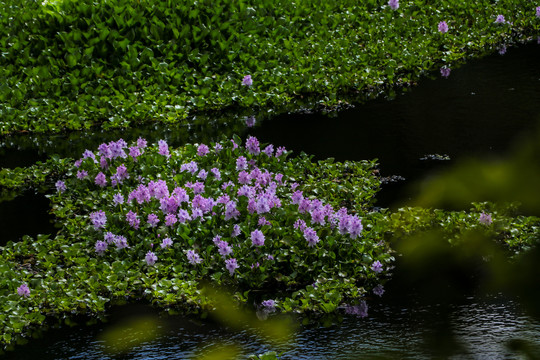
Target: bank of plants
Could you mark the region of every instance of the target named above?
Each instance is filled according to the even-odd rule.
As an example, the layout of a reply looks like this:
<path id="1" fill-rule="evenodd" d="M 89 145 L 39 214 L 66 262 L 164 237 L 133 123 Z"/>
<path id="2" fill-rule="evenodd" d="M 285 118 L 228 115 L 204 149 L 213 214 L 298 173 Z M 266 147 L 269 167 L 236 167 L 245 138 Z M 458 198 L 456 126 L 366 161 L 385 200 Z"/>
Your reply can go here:
<path id="1" fill-rule="evenodd" d="M 64 318 L 74 314 L 98 315 L 111 304 L 132 301 L 147 301 L 166 310 L 205 314 L 216 306 L 208 289 L 227 289 L 241 306 L 247 306 L 267 314 L 275 312 L 314 314 L 344 312 L 367 316 L 368 301 L 381 295 L 394 257 L 376 222 L 382 215 L 371 210 L 379 182 L 374 173 L 375 161 L 334 163 L 331 159 L 314 163 L 304 154 L 292 159 L 284 148 L 260 145 L 256 138 L 250 136 L 245 143 L 236 137 L 210 145 L 198 144 L 172 149 L 164 140 L 151 146 L 142 138 L 129 145 L 121 139 L 100 145 L 97 151 L 86 150 L 78 160 L 50 159 L 46 165 L 52 169 L 45 182 L 54 181 L 54 191 L 49 196 L 59 229 L 55 236 L 41 235 L 34 239 L 27 236 L 17 243 L 10 242 L 3 248 L 0 260 L 2 309 L 0 339 L 3 344 L 9 344 L 20 334 L 25 334 L 49 317 Z M 2 182 L 14 188 L 27 187 L 34 177 L 39 185 L 45 181 L 32 170 L 2 170 Z"/>
<path id="2" fill-rule="evenodd" d="M 449 76 L 451 67 L 468 57 L 511 45 L 515 41 L 536 36 L 540 19 L 535 12 L 536 4 L 527 0 L 473 1 L 401 1 L 391 5 L 386 1 L 311 1 L 225 0 L 215 1 L 125 0 L 73 1 L 2 0 L 0 8 L 0 74 L 4 80 L 0 86 L 0 134 L 24 131 L 49 132 L 86 129 L 99 124 L 104 129 L 134 126 L 143 122 L 189 122 L 190 116 L 202 112 L 227 109 L 267 109 L 309 99 L 311 105 L 335 106 L 355 94 L 375 93 L 385 88 L 412 84 L 424 73 L 442 68 L 444 76 Z"/>

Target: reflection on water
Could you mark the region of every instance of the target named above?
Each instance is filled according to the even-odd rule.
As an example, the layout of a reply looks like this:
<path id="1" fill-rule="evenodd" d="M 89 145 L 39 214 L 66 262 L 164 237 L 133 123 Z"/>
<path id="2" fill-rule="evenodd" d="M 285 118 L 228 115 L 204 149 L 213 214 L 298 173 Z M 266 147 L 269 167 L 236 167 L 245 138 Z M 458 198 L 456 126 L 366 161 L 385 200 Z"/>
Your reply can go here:
<path id="1" fill-rule="evenodd" d="M 540 321 L 531 319 L 524 314 L 517 303 L 498 295 L 485 298 L 475 295 L 464 298 L 462 303 L 447 306 L 422 304 L 418 301 L 401 302 L 402 297 L 395 294 L 372 307 L 368 318 L 345 317 L 342 323 L 329 327 L 301 328 L 291 343 L 278 348 L 247 329 L 243 331 L 232 331 L 207 321 L 202 322 L 180 317 L 160 317 L 158 326 L 162 333 L 156 340 L 136 346 L 132 351 L 121 356 L 110 354 L 100 337 L 103 331 L 131 314 L 154 313 L 152 309 L 139 306 L 130 309 L 122 308 L 112 315 L 111 325 L 104 324 L 51 331 L 45 334 L 45 338 L 31 341 L 28 345 L 18 347 L 15 352 L 6 354 L 6 359 L 64 359 L 192 359 L 216 344 L 229 345 L 240 344 L 244 355 L 275 350 L 283 353 L 283 359 L 311 359 L 316 360 L 331 359 L 432 359 L 438 357 L 457 359 L 518 359 L 520 354 L 509 349 L 505 344 L 512 339 L 528 340 L 534 345 L 535 352 L 540 355 Z M 435 344 L 429 346 L 429 337 L 440 330 L 441 324 L 450 324 L 442 333 L 455 335 L 453 347 L 444 347 L 448 339 L 437 338 Z M 129 328 L 126 336 L 129 341 Z"/>

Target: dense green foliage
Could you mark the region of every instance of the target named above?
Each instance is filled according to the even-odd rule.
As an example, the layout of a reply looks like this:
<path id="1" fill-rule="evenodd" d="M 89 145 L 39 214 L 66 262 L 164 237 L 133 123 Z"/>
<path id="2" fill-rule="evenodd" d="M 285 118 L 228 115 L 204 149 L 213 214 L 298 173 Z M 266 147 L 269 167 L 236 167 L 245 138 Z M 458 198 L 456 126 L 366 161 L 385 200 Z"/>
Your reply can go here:
<path id="1" fill-rule="evenodd" d="M 0 86 L 0 134 L 22 131 L 49 132 L 65 129 L 85 129 L 100 123 L 103 128 L 126 127 L 149 121 L 178 122 L 197 112 L 230 108 L 267 109 L 309 97 L 315 103 L 333 106 L 353 94 L 365 94 L 388 86 L 413 83 L 425 72 L 452 65 L 471 55 L 533 35 L 538 26 L 533 4 L 529 0 L 434 1 L 414 0 L 401 2 L 399 9 L 391 10 L 385 1 L 316 1 L 222 0 L 218 1 L 120 0 L 75 1 L 1 0 L 0 5 L 0 75 L 4 80 Z M 437 31 L 437 24 L 444 20 L 449 24 L 449 31 L 443 35 Z M 250 74 L 253 79 L 253 86 L 242 86 L 243 76 Z M 498 14 L 506 16 L 506 24 L 494 24 Z"/>

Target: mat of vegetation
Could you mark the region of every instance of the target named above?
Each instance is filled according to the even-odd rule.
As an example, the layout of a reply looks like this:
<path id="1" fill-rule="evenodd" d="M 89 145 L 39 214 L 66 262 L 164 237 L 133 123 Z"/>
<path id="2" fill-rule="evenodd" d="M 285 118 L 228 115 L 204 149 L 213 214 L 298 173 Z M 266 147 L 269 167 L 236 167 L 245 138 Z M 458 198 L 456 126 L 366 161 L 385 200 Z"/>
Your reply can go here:
<path id="1" fill-rule="evenodd" d="M 79 160 L 53 159 L 26 169 L 2 170 L 0 183 L 13 189 L 44 185 L 54 179 L 56 191 L 50 197 L 60 230 L 56 236 L 24 237 L 21 241 L 1 247 L 0 280 L 0 342 L 7 344 L 14 340 L 14 334 L 26 333 L 31 325 L 39 325 L 49 316 L 64 317 L 76 314 L 96 315 L 113 302 L 144 299 L 160 307 L 198 313 L 211 310 L 215 305 L 204 290 L 205 286 L 227 286 L 239 302 L 269 312 L 329 313 L 346 311 L 363 316 L 367 314 L 366 299 L 383 293 L 383 285 L 391 269 L 392 253 L 373 221 L 381 214 L 369 212 L 380 181 L 373 175 L 374 161 L 335 163 L 330 160 L 314 163 L 305 155 L 287 160 L 287 150 L 269 145 L 262 148 L 256 138 L 249 137 L 244 147 L 236 137 L 210 146 L 200 144 L 170 150 L 165 140 L 151 147 L 142 139 L 128 147 L 123 140 L 102 144 L 97 151 L 86 150 Z"/>
<path id="2" fill-rule="evenodd" d="M 26 236 L 0 248 L 0 342 L 6 346 L 43 325 L 46 319 L 65 319 L 78 314 L 97 316 L 112 304 L 130 301 L 146 301 L 166 310 L 203 314 L 215 308 L 215 298 L 207 294 L 208 287 L 227 287 L 238 303 L 266 313 L 278 312 L 311 314 L 348 313 L 366 317 L 368 303 L 384 293 L 384 283 L 392 273 L 393 251 L 388 242 L 430 229 L 441 229 L 449 242 L 456 242 L 460 233 L 475 231 L 494 238 L 514 252 L 521 252 L 533 243 L 538 230 L 539 218 L 517 216 L 511 207 L 498 208 L 484 202 L 467 212 L 448 212 L 415 208 L 403 209 L 395 213 L 373 211 L 373 201 L 381 181 L 374 175 L 375 161 L 337 163 L 330 160 L 313 162 L 304 154 L 290 159 L 286 149 L 260 145 L 256 138 L 250 136 L 245 143 L 235 137 L 212 145 L 198 144 L 172 149 L 163 140 L 150 147 L 142 137 L 128 146 L 124 140 L 105 142 L 95 151 L 86 150 L 78 160 L 53 158 L 26 168 L 0 170 L 0 185 L 13 196 L 32 188 L 48 192 L 59 228 L 57 235 Z"/>
<path id="3" fill-rule="evenodd" d="M 22 131 L 53 132 L 65 129 L 86 129 L 97 124 L 107 128 L 134 126 L 142 122 L 181 122 L 196 113 L 226 109 L 269 109 L 306 97 L 326 106 L 336 105 L 349 94 L 366 93 L 389 86 L 412 83 L 423 73 L 441 68 L 448 74 L 451 66 L 469 56 L 536 34 L 540 22 L 533 3 L 528 0 L 433 1 L 415 0 L 396 2 L 343 0 L 338 1 L 234 0 L 175 1 L 167 0 L 103 0 L 88 2 L 69 0 L 0 0 L 0 117 L 0 135 Z"/>

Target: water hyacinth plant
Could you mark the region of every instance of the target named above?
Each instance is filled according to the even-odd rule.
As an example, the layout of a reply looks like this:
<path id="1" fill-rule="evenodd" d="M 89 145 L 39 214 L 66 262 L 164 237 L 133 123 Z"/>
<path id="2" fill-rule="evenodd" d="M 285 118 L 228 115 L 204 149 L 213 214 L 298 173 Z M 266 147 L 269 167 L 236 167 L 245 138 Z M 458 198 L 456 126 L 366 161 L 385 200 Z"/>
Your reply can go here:
<path id="1" fill-rule="evenodd" d="M 28 325 L 41 323 L 46 315 L 62 316 L 67 313 L 100 314 L 110 302 L 122 302 L 143 298 L 160 307 L 191 312 L 204 312 L 213 309 L 212 299 L 205 295 L 204 286 L 227 286 L 241 305 L 263 304 L 276 312 L 332 313 L 360 305 L 365 310 L 377 286 L 385 282 L 391 270 L 392 252 L 375 220 L 383 214 L 371 211 L 379 180 L 374 176 L 375 161 L 335 163 L 331 160 L 314 163 L 304 154 L 294 158 L 283 148 L 260 143 L 254 136 L 243 143 L 239 137 L 209 145 L 197 144 L 173 149 L 163 140 L 152 146 L 141 139 L 132 145 L 120 140 L 103 144 L 96 150 L 87 150 L 75 161 L 56 160 L 56 175 L 63 180 L 62 191 L 57 191 L 54 180 L 50 197 L 60 230 L 54 239 L 25 237 L 17 244 L 9 243 L 3 250 L 0 267 L 8 269 L 9 284 L 1 295 L 22 317 L 10 318 L 2 330 L 4 343 L 11 343 L 14 334 L 26 331 Z"/>
<path id="2" fill-rule="evenodd" d="M 100 145 L 97 153 L 88 151 L 76 162 L 77 170 L 88 172 L 89 178 L 73 178 L 69 187 L 74 189 L 72 193 L 66 192 L 65 196 L 81 196 L 80 189 L 93 188 L 99 197 L 92 204 L 100 209 L 90 212 L 86 218 L 85 233 L 89 239 L 95 239 L 92 245 L 99 258 L 144 260 L 148 266 L 179 264 L 193 275 L 240 288 L 244 291 L 277 289 L 284 293 L 297 290 L 318 281 L 336 280 L 336 270 L 346 279 L 338 292 L 340 301 L 332 305 L 334 309 L 342 302 L 358 302 L 366 291 L 363 286 L 379 283 L 379 275 L 382 271 L 381 261 L 388 262 L 391 258 L 385 245 L 363 237 L 362 220 L 354 209 L 336 208 L 336 204 L 305 193 L 294 179 L 284 176 L 291 170 L 286 160 L 287 153 L 282 147 L 276 151 L 269 144 L 261 152 L 261 145 L 255 137 L 249 137 L 242 147 L 238 138 L 215 144 L 213 152 L 206 144 L 193 145 L 171 152 L 163 139 L 156 148 L 138 147 L 138 157 L 128 157 L 128 147 L 123 140 Z M 298 310 L 299 304 L 290 299 L 280 301 L 285 311 Z M 164 239 L 160 248 L 153 249 L 153 243 L 160 243 L 160 237 Z M 357 259 L 376 260 L 371 266 Z M 98 175 L 102 178 L 99 183 L 89 180 Z M 124 242 L 116 240 L 121 236 Z"/>

